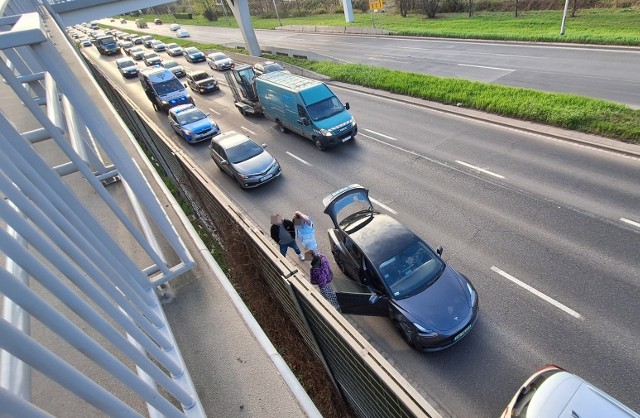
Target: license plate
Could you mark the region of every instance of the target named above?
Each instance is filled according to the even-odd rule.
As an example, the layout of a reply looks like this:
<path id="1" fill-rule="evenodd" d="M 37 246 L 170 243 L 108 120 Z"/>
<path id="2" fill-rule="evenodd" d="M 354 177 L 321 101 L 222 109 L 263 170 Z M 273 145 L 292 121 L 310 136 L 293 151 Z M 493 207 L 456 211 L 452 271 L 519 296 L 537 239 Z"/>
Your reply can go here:
<path id="1" fill-rule="evenodd" d="M 262 182 L 267 180 L 273 176 L 271 175 L 265 175 L 267 176 L 262 176 L 264 177 L 260 178 L 260 182 Z"/>
<path id="2" fill-rule="evenodd" d="M 464 330 L 454 337 L 453 341 L 455 342 L 456 341 L 465 336 L 470 330 L 472 326 L 470 323 Z"/>
<path id="3" fill-rule="evenodd" d="M 349 140 L 350 138 L 351 140 L 351 136 L 348 136 L 344 138 L 343 137 L 342 142 L 345 142 Z"/>

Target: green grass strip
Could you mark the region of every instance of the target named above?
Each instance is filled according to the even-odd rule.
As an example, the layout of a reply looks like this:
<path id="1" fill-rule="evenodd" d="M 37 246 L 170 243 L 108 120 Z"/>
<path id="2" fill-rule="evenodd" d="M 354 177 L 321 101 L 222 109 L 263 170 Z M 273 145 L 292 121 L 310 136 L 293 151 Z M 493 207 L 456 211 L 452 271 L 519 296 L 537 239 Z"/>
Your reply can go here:
<path id="1" fill-rule="evenodd" d="M 328 76 L 337 81 L 368 87 L 446 104 L 484 111 L 502 116 L 524 120 L 576 131 L 608 137 L 635 144 L 640 143 L 640 112 L 621 104 L 574 95 L 543 92 L 531 89 L 508 87 L 457 79 L 439 77 L 358 64 L 347 64 L 319 61 L 313 61 L 280 56 L 271 56 L 270 58 L 290 63 Z"/>

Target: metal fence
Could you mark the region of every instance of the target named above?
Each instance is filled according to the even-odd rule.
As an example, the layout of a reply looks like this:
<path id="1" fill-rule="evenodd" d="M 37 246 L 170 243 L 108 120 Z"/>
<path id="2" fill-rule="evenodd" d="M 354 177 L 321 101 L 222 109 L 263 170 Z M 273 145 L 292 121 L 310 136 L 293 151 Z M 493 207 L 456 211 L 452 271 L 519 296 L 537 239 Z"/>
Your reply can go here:
<path id="1" fill-rule="evenodd" d="M 95 67 L 88 62 L 96 79 L 142 146 L 150 153 L 150 158 L 175 182 L 183 196 L 187 199 L 210 233 L 218 238 L 227 252 L 242 251 L 243 258 L 253 261 L 253 269 L 259 278 L 266 280 L 275 296 L 283 307 L 309 347 L 321 360 L 345 399 L 355 412 L 361 417 L 440 417 L 437 412 L 309 283 L 308 279 L 285 259 L 279 253 L 266 235 L 232 203 L 198 165 L 155 126 L 151 120 Z"/>

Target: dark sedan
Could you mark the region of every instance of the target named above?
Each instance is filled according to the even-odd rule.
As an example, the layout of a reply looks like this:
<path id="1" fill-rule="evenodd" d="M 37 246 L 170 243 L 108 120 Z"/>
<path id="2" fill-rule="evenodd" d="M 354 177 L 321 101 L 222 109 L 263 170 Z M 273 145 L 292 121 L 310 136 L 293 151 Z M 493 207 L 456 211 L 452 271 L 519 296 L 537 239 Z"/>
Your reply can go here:
<path id="1" fill-rule="evenodd" d="M 277 160 L 265 150 L 266 144 L 259 145 L 249 138 L 242 134 L 232 131 L 220 135 L 212 139 L 210 146 L 210 154 L 218 168 L 232 177 L 242 189 L 257 187 L 274 179 L 281 175 L 281 168 Z"/>
<path id="2" fill-rule="evenodd" d="M 219 85 L 217 81 L 211 75 L 204 71 L 195 71 L 187 73 L 186 81 L 191 90 L 195 91 L 202 94 L 212 91 L 219 90 Z"/>
<path id="3" fill-rule="evenodd" d="M 368 196 L 368 190 L 359 185 L 355 184 L 340 189 L 323 199 L 325 211 L 331 218 L 335 227 L 328 231 L 333 255 L 338 266 L 349 278 L 367 287 L 372 293 L 370 303 L 382 303 L 387 305 L 390 317 L 402 336 L 409 345 L 421 351 L 436 351 L 447 348 L 461 340 L 473 328 L 478 316 L 478 299 L 476 291 L 468 279 L 446 264 L 441 258 L 442 248 L 438 247 L 435 251 L 419 237 L 392 217 L 375 211 Z"/>

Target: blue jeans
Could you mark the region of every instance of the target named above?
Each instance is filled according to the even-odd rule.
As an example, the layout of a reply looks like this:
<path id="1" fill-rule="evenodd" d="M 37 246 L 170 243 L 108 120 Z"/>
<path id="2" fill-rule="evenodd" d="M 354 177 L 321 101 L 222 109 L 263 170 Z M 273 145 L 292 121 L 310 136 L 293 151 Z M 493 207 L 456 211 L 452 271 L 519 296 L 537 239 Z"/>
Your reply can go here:
<path id="1" fill-rule="evenodd" d="M 280 251 L 283 256 L 286 256 L 286 251 L 287 253 L 288 248 L 293 248 L 295 252 L 298 256 L 301 252 L 295 240 L 292 241 L 286 244 L 280 244 Z"/>

